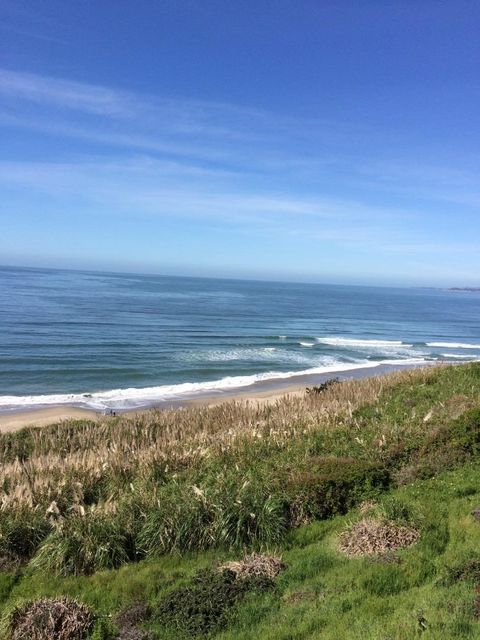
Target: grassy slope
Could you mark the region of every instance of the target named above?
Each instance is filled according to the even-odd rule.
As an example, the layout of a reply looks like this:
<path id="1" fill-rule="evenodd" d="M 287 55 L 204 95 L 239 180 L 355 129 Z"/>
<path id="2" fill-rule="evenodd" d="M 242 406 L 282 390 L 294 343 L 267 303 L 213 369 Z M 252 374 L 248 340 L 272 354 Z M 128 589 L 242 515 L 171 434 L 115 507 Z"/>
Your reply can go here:
<path id="1" fill-rule="evenodd" d="M 417 637 L 424 625 L 423 639 L 480 638 L 480 626 L 473 616 L 475 585 L 468 580 L 449 581 L 451 570 L 480 555 L 480 524 L 469 514 L 480 502 L 480 467 L 474 463 L 430 480 L 417 482 L 391 493 L 420 512 L 424 519 L 422 540 L 410 548 L 398 553 L 399 563 L 384 564 L 368 559 L 347 559 L 336 551 L 336 538 L 345 525 L 359 516 L 357 512 L 301 527 L 293 532 L 281 550 L 287 569 L 278 577 L 275 592 L 249 596 L 236 610 L 228 630 L 215 636 L 224 640 L 261 638 L 280 640 L 308 638 L 393 640 Z M 20 579 L 7 597 L 6 605 L 19 599 L 62 594 L 76 596 L 107 616 L 136 600 L 147 600 L 154 604 L 162 593 L 187 582 L 198 569 L 211 565 L 227 554 L 203 553 L 184 557 L 168 556 L 123 567 L 116 571 L 99 572 L 89 577 L 59 578 L 38 574 Z M 159 639 L 179 637 L 175 632 L 167 632 L 153 625 Z"/>
<path id="2" fill-rule="evenodd" d="M 402 481 L 410 483 L 381 496 L 381 501 L 398 500 L 415 514 L 422 533 L 421 541 L 397 554 L 399 562 L 383 563 L 368 559 L 349 559 L 336 552 L 337 534 L 360 515 L 356 511 L 295 529 L 271 548 L 282 553 L 287 569 L 278 577 L 274 591 L 251 594 L 236 608 L 226 629 L 214 637 L 226 640 L 254 638 L 276 639 L 326 638 L 355 638 L 378 640 L 414 638 L 480 638 L 480 624 L 474 617 L 475 584 L 469 579 L 456 579 L 454 570 L 479 557 L 480 525 L 471 515 L 472 508 L 480 504 L 480 468 L 474 459 L 451 471 L 440 474 L 442 459 L 435 476 L 427 480 L 415 480 L 419 469 L 413 464 L 402 470 Z M 365 459 L 378 456 L 375 443 L 385 432 L 388 442 L 416 443 L 427 429 L 452 419 L 479 402 L 479 368 L 461 367 L 403 377 L 393 386 L 387 385 L 375 401 L 347 412 L 350 418 L 340 420 L 335 430 L 311 429 L 305 436 L 309 455 L 331 453 Z M 198 569 L 210 566 L 227 557 L 238 557 L 242 552 L 217 549 L 206 552 L 164 556 L 126 565 L 115 571 L 103 571 L 84 577 L 57 577 L 38 571 L 18 575 L 0 574 L 0 605 L 6 613 L 17 601 L 45 595 L 63 594 L 76 596 L 107 616 L 140 599 L 155 604 L 165 592 L 189 582 Z M 300 465 L 304 459 L 298 442 L 295 450 L 284 447 L 270 449 L 263 443 L 257 447 L 275 456 L 268 464 L 269 469 L 286 464 L 296 456 Z M 179 633 L 151 625 L 158 638 L 180 638 Z M 424 419 L 432 410 L 434 416 L 424 424 Z M 255 442 L 247 445 L 255 451 Z M 217 463 L 209 463 L 214 470 Z"/>

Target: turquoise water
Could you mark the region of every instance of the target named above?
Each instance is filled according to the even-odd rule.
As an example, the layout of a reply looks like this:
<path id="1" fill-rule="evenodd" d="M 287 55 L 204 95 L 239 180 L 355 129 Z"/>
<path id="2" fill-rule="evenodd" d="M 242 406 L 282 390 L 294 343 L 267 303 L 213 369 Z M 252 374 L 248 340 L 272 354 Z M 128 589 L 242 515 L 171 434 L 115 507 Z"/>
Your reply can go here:
<path id="1" fill-rule="evenodd" d="M 140 407 L 160 402 L 248 387 L 259 382 L 287 380 L 296 375 L 325 374 L 375 368 L 384 364 L 417 364 L 441 360 L 465 362 L 480 358 L 480 294 L 437 290 L 339 286 L 205 279 L 34 269 L 0 268 L 0 411 L 56 404 L 74 404 L 99 409 Z"/>

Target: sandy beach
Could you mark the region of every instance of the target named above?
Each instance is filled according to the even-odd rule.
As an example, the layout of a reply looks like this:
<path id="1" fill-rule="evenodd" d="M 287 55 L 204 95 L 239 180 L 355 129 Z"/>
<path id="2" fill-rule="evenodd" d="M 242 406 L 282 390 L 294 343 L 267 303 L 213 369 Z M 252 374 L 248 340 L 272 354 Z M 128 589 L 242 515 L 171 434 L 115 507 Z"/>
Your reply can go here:
<path id="1" fill-rule="evenodd" d="M 62 421 L 80 419 L 96 420 L 108 418 L 110 416 L 95 411 L 81 408 L 64 406 L 65 407 L 56 407 L 36 409 L 11 413 L 0 414 L 0 433 L 14 432 L 26 427 L 42 427 Z M 248 402 L 268 403 L 276 401 L 286 395 L 297 395 L 305 392 L 305 386 L 294 386 L 289 389 L 280 391 L 258 392 L 248 392 L 229 395 L 201 397 L 165 405 L 136 410 L 117 412 L 116 415 L 126 415 L 131 416 L 148 411 L 193 406 L 211 406 L 234 400 Z"/>
<path id="2" fill-rule="evenodd" d="M 259 383 L 245 388 L 208 395 L 204 394 L 194 397 L 164 401 L 147 407 L 123 411 L 116 411 L 116 415 L 135 415 L 147 411 L 197 406 L 211 406 L 230 401 L 254 402 L 262 404 L 275 402 L 286 395 L 294 396 L 304 393 L 307 387 L 323 382 L 329 378 L 337 377 L 341 380 L 385 375 L 396 370 L 401 370 L 409 368 L 418 368 L 411 365 L 405 366 L 384 365 L 373 369 L 359 369 L 344 371 L 337 375 L 335 373 L 307 376 L 300 376 L 286 380 L 276 380 Z M 0 433 L 13 432 L 27 426 L 43 427 L 58 422 L 74 419 L 82 419 L 97 420 L 109 416 L 89 409 L 65 405 L 4 413 L 0 415 Z"/>

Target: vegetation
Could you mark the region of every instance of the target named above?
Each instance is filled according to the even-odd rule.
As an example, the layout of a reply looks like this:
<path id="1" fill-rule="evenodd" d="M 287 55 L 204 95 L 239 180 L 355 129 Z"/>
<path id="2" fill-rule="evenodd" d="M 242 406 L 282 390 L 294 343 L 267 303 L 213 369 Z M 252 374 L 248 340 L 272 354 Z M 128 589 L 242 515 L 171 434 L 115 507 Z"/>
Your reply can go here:
<path id="1" fill-rule="evenodd" d="M 133 418 L 115 417 L 96 423 L 77 421 L 0 436 L 0 599 L 5 637 L 12 637 L 12 623 L 19 608 L 42 598 L 70 597 L 86 605 L 96 621 L 89 631 L 91 638 L 251 638 L 399 638 L 480 638 L 479 565 L 480 524 L 474 513 L 480 502 L 480 364 L 424 369 L 375 378 L 330 384 L 324 390 L 263 405 L 233 402 L 213 407 L 146 413 Z M 234 569 L 268 556 L 265 566 L 278 567 L 271 575 Z M 263 549 L 269 556 L 251 553 Z"/>

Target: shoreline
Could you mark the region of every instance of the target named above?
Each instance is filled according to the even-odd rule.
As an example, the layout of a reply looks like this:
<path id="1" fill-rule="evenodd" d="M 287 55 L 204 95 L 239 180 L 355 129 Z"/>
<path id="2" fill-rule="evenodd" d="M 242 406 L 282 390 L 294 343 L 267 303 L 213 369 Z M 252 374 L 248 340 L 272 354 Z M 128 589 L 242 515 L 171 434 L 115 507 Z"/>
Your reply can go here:
<path id="1" fill-rule="evenodd" d="M 215 393 L 207 392 L 189 397 L 165 400 L 141 407 L 129 409 L 113 409 L 116 416 L 131 416 L 150 411 L 205 406 L 212 406 L 231 401 L 254 402 L 261 404 L 274 402 L 286 396 L 294 396 L 305 392 L 306 387 L 314 386 L 332 378 L 337 378 L 341 381 L 385 375 L 397 371 L 442 365 L 447 363 L 435 361 L 431 363 L 395 365 L 391 364 L 382 364 L 375 367 L 370 367 L 318 374 L 301 375 L 284 379 L 275 379 L 257 382 L 247 387 L 240 387 Z M 79 419 L 99 420 L 106 417 L 110 417 L 108 412 L 101 412 L 79 406 L 63 404 L 53 406 L 13 410 L 0 414 L 0 433 L 17 431 L 25 427 L 44 427 L 57 422 Z"/>

